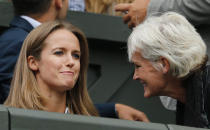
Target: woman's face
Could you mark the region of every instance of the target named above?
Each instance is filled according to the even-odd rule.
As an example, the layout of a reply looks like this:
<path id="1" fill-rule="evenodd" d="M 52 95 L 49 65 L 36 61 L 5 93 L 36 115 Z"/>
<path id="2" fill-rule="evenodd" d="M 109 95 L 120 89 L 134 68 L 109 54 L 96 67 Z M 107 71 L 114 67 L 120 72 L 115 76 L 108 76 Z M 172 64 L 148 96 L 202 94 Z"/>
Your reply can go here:
<path id="1" fill-rule="evenodd" d="M 135 66 L 135 70 L 133 78 L 135 80 L 139 80 L 142 85 L 143 85 L 144 89 L 144 97 L 147 98 L 153 96 L 161 95 L 161 91 L 162 93 L 166 85 L 166 79 L 162 71 L 159 71 L 155 69 L 152 65 L 152 63 L 148 60 L 142 57 L 142 56 L 140 52 L 136 52 L 132 55 L 132 59 L 131 59 Z"/>
<path id="2" fill-rule="evenodd" d="M 51 33 L 44 42 L 45 43 L 45 47 L 43 49 L 41 53 L 41 57 L 39 61 L 37 61 L 37 66 L 38 70 L 36 74 L 36 76 L 39 86 L 45 86 L 52 89 L 56 89 L 56 91 L 61 91 L 61 92 L 72 89 L 77 81 L 80 71 L 80 54 L 81 56 L 79 40 L 77 38 L 73 33 L 65 29 L 60 29 Z"/>

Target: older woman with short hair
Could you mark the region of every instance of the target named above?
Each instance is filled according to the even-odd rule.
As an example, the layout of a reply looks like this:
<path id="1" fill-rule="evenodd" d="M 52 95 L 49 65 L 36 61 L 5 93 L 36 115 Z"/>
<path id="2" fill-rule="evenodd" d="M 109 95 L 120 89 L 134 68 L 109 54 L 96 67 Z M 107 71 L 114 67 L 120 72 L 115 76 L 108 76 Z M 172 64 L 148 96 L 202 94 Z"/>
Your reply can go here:
<path id="1" fill-rule="evenodd" d="M 207 59 L 206 46 L 201 37 L 196 31 L 194 27 L 189 23 L 185 17 L 174 12 L 169 12 L 159 16 L 153 16 L 148 18 L 134 29 L 128 40 L 128 53 L 129 59 L 135 66 L 135 72 L 133 78 L 135 80 L 139 80 L 144 88 L 144 97 L 148 98 L 154 96 L 168 96 L 178 100 L 177 107 L 176 117 L 177 124 L 198 127 L 203 127 L 210 128 L 210 104 L 208 100 L 210 92 L 210 84 L 208 80 L 210 79 L 210 67 L 206 65 Z"/>

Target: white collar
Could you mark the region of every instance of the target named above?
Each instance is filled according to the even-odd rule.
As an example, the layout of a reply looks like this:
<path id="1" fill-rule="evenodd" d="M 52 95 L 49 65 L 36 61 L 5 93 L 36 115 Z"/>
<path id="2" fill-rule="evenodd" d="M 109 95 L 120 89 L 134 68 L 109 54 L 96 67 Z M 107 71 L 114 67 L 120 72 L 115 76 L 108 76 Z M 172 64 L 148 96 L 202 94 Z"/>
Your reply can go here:
<path id="1" fill-rule="evenodd" d="M 65 114 L 69 114 L 69 110 L 67 106 L 64 113 Z"/>
<path id="2" fill-rule="evenodd" d="M 26 20 L 35 28 L 39 26 L 40 25 L 42 24 L 38 21 L 28 16 L 22 15 L 20 17 Z"/>

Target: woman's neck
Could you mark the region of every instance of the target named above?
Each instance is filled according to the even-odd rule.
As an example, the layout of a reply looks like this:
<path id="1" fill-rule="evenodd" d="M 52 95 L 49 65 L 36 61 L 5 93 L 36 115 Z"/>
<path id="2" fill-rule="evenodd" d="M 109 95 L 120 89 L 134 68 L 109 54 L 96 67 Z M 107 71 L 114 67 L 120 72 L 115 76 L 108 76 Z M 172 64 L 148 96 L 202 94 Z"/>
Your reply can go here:
<path id="1" fill-rule="evenodd" d="M 44 107 L 45 107 L 45 111 L 54 112 L 64 113 L 66 108 L 66 100 L 67 92 L 65 91 L 59 91 L 59 87 L 54 86 L 50 86 L 44 82 L 43 81 L 38 75 L 37 77 L 37 82 L 39 86 L 39 89 L 43 98 L 42 102 Z"/>
<path id="2" fill-rule="evenodd" d="M 176 99 L 181 102 L 184 103 L 186 102 L 186 89 L 183 87 L 182 80 L 177 78 L 171 77 L 169 77 L 167 86 L 165 91 L 164 94 L 165 95 L 173 98 Z"/>
<path id="3" fill-rule="evenodd" d="M 41 85 L 43 86 L 39 87 L 40 91 L 44 97 L 43 102 L 43 104 L 46 110 L 47 111 L 51 112 L 55 112 L 64 113 L 66 108 L 66 92 L 64 91 L 65 92 L 60 92 L 54 89 L 51 88 L 53 87 L 49 87 L 45 85 Z"/>
<path id="4" fill-rule="evenodd" d="M 46 111 L 53 112 L 55 112 L 64 113 L 66 108 L 66 92 L 64 93 L 57 93 L 49 92 L 47 96 L 46 97 L 44 105 L 46 109 Z"/>

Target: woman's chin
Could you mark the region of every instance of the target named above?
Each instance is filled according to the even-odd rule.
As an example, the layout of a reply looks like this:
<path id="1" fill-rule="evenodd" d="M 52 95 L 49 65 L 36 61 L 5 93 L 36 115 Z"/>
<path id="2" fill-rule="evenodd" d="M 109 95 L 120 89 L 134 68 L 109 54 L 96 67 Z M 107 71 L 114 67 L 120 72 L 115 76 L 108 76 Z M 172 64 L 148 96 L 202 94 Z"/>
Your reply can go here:
<path id="1" fill-rule="evenodd" d="M 150 93 L 146 91 L 144 91 L 144 98 L 148 98 L 151 97 Z"/>
<path id="2" fill-rule="evenodd" d="M 73 83 L 67 83 L 64 85 L 62 86 L 66 89 L 64 90 L 69 90 L 73 89 L 75 84 Z"/>

